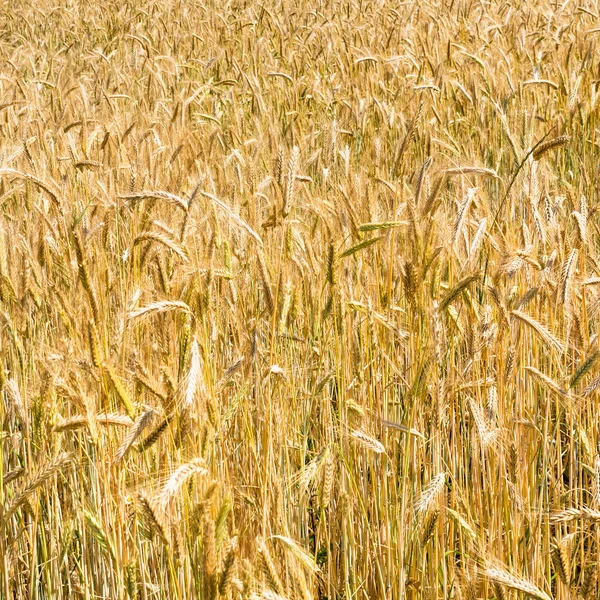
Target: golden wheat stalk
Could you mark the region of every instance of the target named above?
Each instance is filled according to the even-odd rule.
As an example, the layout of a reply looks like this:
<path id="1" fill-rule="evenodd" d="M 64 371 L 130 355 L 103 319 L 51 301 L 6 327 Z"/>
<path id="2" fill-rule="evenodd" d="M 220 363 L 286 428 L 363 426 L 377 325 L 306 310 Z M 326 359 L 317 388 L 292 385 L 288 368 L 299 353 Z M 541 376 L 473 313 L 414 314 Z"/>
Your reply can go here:
<path id="1" fill-rule="evenodd" d="M 320 453 L 301 469 L 290 478 L 290 483 L 293 485 L 297 484 L 303 495 L 321 474 L 329 462 L 331 455 L 331 448 L 327 445 Z"/>
<path id="2" fill-rule="evenodd" d="M 566 303 L 568 298 L 574 269 L 577 261 L 578 253 L 578 249 L 573 249 L 563 267 L 561 275 L 561 281 L 560 300 L 562 304 Z"/>
<path id="3" fill-rule="evenodd" d="M 570 136 L 561 136 L 548 140 L 539 145 L 533 153 L 533 160 L 538 161 L 545 154 L 551 150 L 562 147 L 566 145 L 570 142 Z"/>
<path id="4" fill-rule="evenodd" d="M 169 545 L 169 538 L 168 534 L 169 524 L 164 515 L 159 512 L 151 499 L 144 494 L 142 492 L 138 497 L 137 507 L 143 522 L 150 535 L 157 533 L 166 545 Z"/>
<path id="5" fill-rule="evenodd" d="M 546 593 L 529 580 L 514 575 L 503 568 L 491 566 L 484 569 L 483 574 L 485 578 L 492 582 L 521 592 L 537 600 L 552 600 L 551 596 Z"/>
<path id="6" fill-rule="evenodd" d="M 472 262 L 476 256 L 479 249 L 486 235 L 487 231 L 487 219 L 485 216 L 480 222 L 471 242 L 470 249 L 469 247 L 468 261 Z"/>
<path id="7" fill-rule="evenodd" d="M 441 312 L 454 302 L 457 297 L 473 283 L 479 280 L 480 276 L 478 272 L 476 274 L 465 277 L 454 285 L 441 299 L 439 305 L 437 312 Z"/>
<path id="8" fill-rule="evenodd" d="M 588 219 L 587 200 L 583 194 L 580 198 L 580 211 L 574 211 L 570 214 L 576 219 L 578 226 L 579 236 L 582 244 L 587 244 L 587 217 Z"/>
<path id="9" fill-rule="evenodd" d="M 294 146 L 290 155 L 288 166 L 284 199 L 282 209 L 282 215 L 284 218 L 289 214 L 293 202 L 296 177 L 299 158 L 299 147 Z"/>
<path id="10" fill-rule="evenodd" d="M 565 350 L 562 342 L 543 325 L 538 321 L 529 315 L 517 310 L 513 310 L 509 314 L 534 331 L 545 344 L 561 353 Z"/>
<path id="11" fill-rule="evenodd" d="M 154 231 L 146 231 L 135 238 L 133 244 L 135 246 L 144 242 L 156 242 L 168 248 L 180 257 L 185 263 L 189 262 L 189 258 L 181 245 L 173 239 L 162 233 Z"/>
<path id="12" fill-rule="evenodd" d="M 434 476 L 426 487 L 422 491 L 415 504 L 416 511 L 423 514 L 429 511 L 429 510 L 433 505 L 442 491 L 446 483 L 447 474 L 443 472 Z"/>
<path id="13" fill-rule="evenodd" d="M 129 203 L 146 199 L 154 199 L 165 200 L 187 213 L 188 209 L 188 203 L 180 197 L 172 193 L 159 190 L 144 190 L 146 191 L 132 192 L 133 193 L 119 194 L 117 197 Z"/>
<path id="14" fill-rule="evenodd" d="M 260 560 L 261 569 L 271 590 L 277 594 L 282 594 L 284 591 L 284 586 L 278 574 L 274 563 L 265 541 L 259 536 L 256 541 Z"/>
<path id="15" fill-rule="evenodd" d="M 258 243 L 260 247 L 265 246 L 260 236 L 238 215 L 229 207 L 215 196 L 202 190 L 200 193 L 222 209 L 239 227 L 243 229 Z"/>
<path id="16" fill-rule="evenodd" d="M 479 188 L 469 188 L 466 194 L 459 207 L 456 219 L 453 230 L 452 241 L 453 246 L 455 244 L 460 234 L 462 227 L 470 206 L 475 195 Z"/>
<path id="17" fill-rule="evenodd" d="M 130 427 L 133 423 L 132 419 L 127 415 L 124 415 L 116 413 L 104 413 L 95 415 L 95 419 L 98 424 L 106 426 Z M 77 415 L 66 419 L 64 419 L 54 426 L 54 430 L 58 432 L 71 430 L 89 426 L 89 419 L 85 416 Z"/>
<path id="18" fill-rule="evenodd" d="M 121 379 L 110 365 L 104 365 L 104 370 L 121 403 L 129 416 L 132 418 L 135 414 L 135 408 L 130 395 L 125 385 Z"/>
<path id="19" fill-rule="evenodd" d="M 166 312 L 178 310 L 182 311 L 185 313 L 192 314 L 190 307 L 185 302 L 174 300 L 166 300 L 153 303 L 150 304 L 135 310 L 130 311 L 127 315 L 128 321 L 131 321 Z"/>
<path id="20" fill-rule="evenodd" d="M 220 596 L 227 597 L 229 591 L 232 587 L 233 583 L 235 565 L 238 553 L 237 537 L 234 537 L 231 541 L 224 561 L 219 581 L 219 585 L 218 589 Z"/>
<path id="21" fill-rule="evenodd" d="M 152 409 L 148 409 L 139 416 L 139 417 L 129 429 L 117 451 L 113 460 L 114 465 L 115 464 L 119 463 L 125 456 L 133 444 L 148 424 L 153 416 L 154 412 Z"/>
<path id="22" fill-rule="evenodd" d="M 182 465 L 174 471 L 161 489 L 156 495 L 154 499 L 155 504 L 159 510 L 166 511 L 168 504 L 181 488 L 188 479 L 195 475 L 207 475 L 208 471 L 205 466 L 204 460 L 198 458 Z"/>
<path id="23" fill-rule="evenodd" d="M 558 395 L 564 397 L 568 396 L 568 392 L 550 377 L 540 371 L 536 368 L 532 366 L 525 366 L 524 369 L 528 372 L 532 374 L 543 386 L 549 389 Z"/>
<path id="24" fill-rule="evenodd" d="M 59 206 L 61 205 L 60 194 L 54 184 L 50 184 L 33 174 L 19 171 L 11 168 L 0 168 L 0 177 L 7 175 L 19 178 L 32 183 L 47 193 L 54 202 Z"/>
<path id="25" fill-rule="evenodd" d="M 264 257 L 261 251 L 257 255 L 257 260 L 259 268 L 259 273 L 264 293 L 265 304 L 270 314 L 273 314 L 275 307 L 275 301 L 271 287 L 270 278 Z"/>
<path id="26" fill-rule="evenodd" d="M 483 167 L 471 166 L 460 166 L 458 167 L 448 168 L 443 170 L 442 173 L 449 177 L 460 175 L 480 175 L 485 177 L 498 178 L 497 172 L 493 169 Z"/>
<path id="27" fill-rule="evenodd" d="M 355 429 L 350 432 L 351 437 L 360 443 L 364 447 L 378 454 L 385 453 L 385 448 L 382 443 L 377 440 L 363 431 L 358 429 Z"/>
<path id="28" fill-rule="evenodd" d="M 202 368 L 202 359 L 200 355 L 199 345 L 196 337 L 193 338 L 190 353 L 190 364 L 188 373 L 184 381 L 183 406 L 188 409 L 192 408 L 198 387 L 203 388 L 200 381 Z"/>
<path id="29" fill-rule="evenodd" d="M 600 511 L 583 507 L 581 508 L 571 508 L 549 514 L 549 520 L 551 524 L 559 524 L 579 520 L 588 520 L 594 522 L 600 522 Z"/>
<path id="30" fill-rule="evenodd" d="M 571 571 L 570 557 L 568 550 L 568 546 L 563 539 L 561 542 L 555 544 L 552 548 L 551 553 L 551 557 L 555 570 L 559 577 L 559 578 L 564 585 L 570 585 Z"/>
<path id="31" fill-rule="evenodd" d="M 48 482 L 57 474 L 65 470 L 72 463 L 73 459 L 71 454 L 65 452 L 58 455 L 52 460 L 44 465 L 36 472 L 30 476 L 20 491 L 15 496 L 3 512 L 0 519 L 0 524 L 5 524 L 18 509 L 22 505 L 27 501 L 30 495 L 40 487 L 44 486 Z"/>

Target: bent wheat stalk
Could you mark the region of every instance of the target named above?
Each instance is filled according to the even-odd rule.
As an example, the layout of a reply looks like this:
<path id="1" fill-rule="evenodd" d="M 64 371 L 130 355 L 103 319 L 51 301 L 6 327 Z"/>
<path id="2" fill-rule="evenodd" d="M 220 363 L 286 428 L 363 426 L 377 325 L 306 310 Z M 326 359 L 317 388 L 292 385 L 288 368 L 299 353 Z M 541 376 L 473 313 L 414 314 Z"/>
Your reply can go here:
<path id="1" fill-rule="evenodd" d="M 490 581 L 517 591 L 520 591 L 537 600 L 553 600 L 550 596 L 534 584 L 528 580 L 514 575 L 502 568 L 489 566 L 485 569 L 483 575 Z"/>
<path id="2" fill-rule="evenodd" d="M 44 465 L 28 479 L 21 491 L 16 495 L 4 511 L 0 520 L 0 524 L 5 524 L 21 505 L 25 503 L 33 492 L 44 485 L 51 480 L 53 476 L 65 470 L 71 464 L 73 459 L 71 454 L 65 452 L 60 454 L 48 463 Z"/>

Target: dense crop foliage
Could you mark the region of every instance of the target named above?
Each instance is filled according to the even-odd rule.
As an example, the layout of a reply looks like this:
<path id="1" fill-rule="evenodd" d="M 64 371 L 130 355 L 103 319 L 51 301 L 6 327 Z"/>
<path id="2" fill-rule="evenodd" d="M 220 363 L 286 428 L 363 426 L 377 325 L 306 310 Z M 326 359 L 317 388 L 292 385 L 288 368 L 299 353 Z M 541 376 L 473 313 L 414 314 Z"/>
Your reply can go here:
<path id="1" fill-rule="evenodd" d="M 600 539 L 599 389 L 600 274 L 597 203 L 599 62 L 597 4 L 468 0 L 287 2 L 93 1 L 13 1 L 0 9 L 0 598 L 391 599 L 596 598 Z"/>

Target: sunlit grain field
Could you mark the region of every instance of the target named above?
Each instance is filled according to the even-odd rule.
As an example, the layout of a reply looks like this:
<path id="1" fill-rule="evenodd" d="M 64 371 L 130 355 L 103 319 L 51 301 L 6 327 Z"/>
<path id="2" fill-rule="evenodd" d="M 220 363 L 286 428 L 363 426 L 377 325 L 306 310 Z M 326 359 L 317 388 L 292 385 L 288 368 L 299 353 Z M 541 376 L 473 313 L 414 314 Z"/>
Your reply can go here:
<path id="1" fill-rule="evenodd" d="M 597 2 L 339 1 L 326 2 L 40 1 L 14 0 L 0 9 L 0 570 L 2 599 L 458 599 L 595 599 L 600 546 L 599 361 L 600 281 L 596 175 L 598 171 L 599 20 Z"/>

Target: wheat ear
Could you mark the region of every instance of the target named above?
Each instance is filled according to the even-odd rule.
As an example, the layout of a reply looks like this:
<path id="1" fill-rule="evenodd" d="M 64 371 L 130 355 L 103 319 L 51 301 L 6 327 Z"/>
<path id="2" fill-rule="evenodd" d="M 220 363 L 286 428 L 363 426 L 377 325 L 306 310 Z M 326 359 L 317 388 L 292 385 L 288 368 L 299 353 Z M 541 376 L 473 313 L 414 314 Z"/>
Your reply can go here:
<path id="1" fill-rule="evenodd" d="M 38 488 L 45 484 L 56 474 L 62 471 L 72 463 L 72 456 L 68 453 L 61 453 L 50 462 L 44 465 L 34 474 L 28 479 L 23 488 L 14 498 L 10 504 L 5 510 L 0 520 L 0 523 L 6 523 L 8 520 L 21 505 L 26 502 L 30 495 Z"/>
<path id="2" fill-rule="evenodd" d="M 537 600 L 552 600 L 552 598 L 534 584 L 528 580 L 514 575 L 502 568 L 496 567 L 487 567 L 484 572 L 484 576 L 490 581 L 517 591 L 521 591 Z"/>

